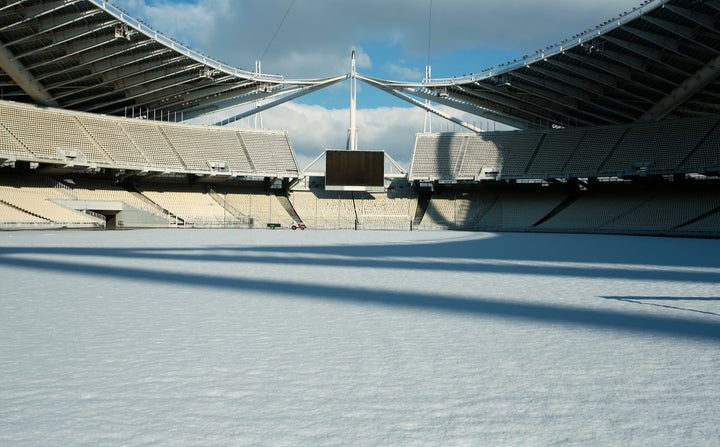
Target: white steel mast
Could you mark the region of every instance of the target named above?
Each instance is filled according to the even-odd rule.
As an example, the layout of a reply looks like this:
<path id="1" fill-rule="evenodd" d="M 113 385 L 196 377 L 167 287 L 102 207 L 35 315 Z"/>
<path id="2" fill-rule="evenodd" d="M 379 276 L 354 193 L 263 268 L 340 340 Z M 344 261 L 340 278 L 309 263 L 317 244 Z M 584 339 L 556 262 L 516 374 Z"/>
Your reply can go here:
<path id="1" fill-rule="evenodd" d="M 353 50 L 351 59 L 350 86 L 350 126 L 348 130 L 348 137 L 346 147 L 346 149 L 354 151 L 357 150 L 357 136 L 356 113 L 356 90 L 357 78 L 355 54 L 355 50 Z"/>
<path id="2" fill-rule="evenodd" d="M 424 132 L 432 132 L 431 114 L 430 110 L 426 110 L 423 129 Z M 431 77 L 431 66 L 427 64 L 426 69 L 425 82 L 429 84 Z M 426 106 L 430 107 L 430 103 L 429 99 L 426 99 L 425 104 Z"/>
<path id="3" fill-rule="evenodd" d="M 254 115 L 254 127 L 257 129 L 263 127 L 262 118 L 262 112 L 259 112 Z M 255 64 L 255 72 L 258 77 L 261 75 L 261 62 L 259 59 Z M 261 108 L 261 101 L 255 101 L 255 108 Z"/>

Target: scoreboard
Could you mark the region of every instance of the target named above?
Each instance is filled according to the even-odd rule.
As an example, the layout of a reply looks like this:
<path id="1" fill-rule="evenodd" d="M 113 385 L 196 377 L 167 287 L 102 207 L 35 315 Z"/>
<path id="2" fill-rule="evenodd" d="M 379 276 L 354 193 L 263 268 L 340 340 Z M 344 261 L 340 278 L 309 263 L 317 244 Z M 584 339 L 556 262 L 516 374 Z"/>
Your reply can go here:
<path id="1" fill-rule="evenodd" d="M 327 150 L 325 154 L 326 162 L 326 173 L 325 186 L 326 190 L 367 191 L 377 191 L 384 189 L 384 163 L 385 155 L 383 151 L 360 151 L 338 150 Z"/>

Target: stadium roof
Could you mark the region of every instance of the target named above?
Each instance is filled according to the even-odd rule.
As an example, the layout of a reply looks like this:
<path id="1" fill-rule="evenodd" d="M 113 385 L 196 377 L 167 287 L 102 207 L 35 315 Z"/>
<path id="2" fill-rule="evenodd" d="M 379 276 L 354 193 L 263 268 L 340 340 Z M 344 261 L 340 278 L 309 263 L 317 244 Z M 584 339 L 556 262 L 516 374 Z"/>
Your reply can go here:
<path id="1" fill-rule="evenodd" d="M 358 75 L 359 79 L 421 107 L 427 100 L 520 128 L 593 126 L 719 114 L 720 106 L 720 0 L 649 0 L 636 8 L 562 42 L 493 69 L 448 79 L 429 79 L 415 84 L 396 82 Z M 350 75 L 344 74 L 324 79 L 296 80 L 235 68 L 190 49 L 162 35 L 103 0 L 0 0 L 0 94 L 1 98 L 85 111 L 119 115 L 180 113 L 185 119 L 234 105 L 264 99 L 267 108 L 342 81 Z"/>
<path id="2" fill-rule="evenodd" d="M 617 124 L 673 118 L 695 117 L 720 114 L 720 0 L 658 0 L 648 1 L 632 10 L 553 46 L 484 72 L 447 79 L 431 79 L 417 85 L 366 79 L 377 87 L 400 94 L 426 99 L 522 128 L 537 127 L 570 127 Z"/>
<path id="3" fill-rule="evenodd" d="M 0 0 L 0 95 L 6 99 L 90 112 L 120 115 L 152 113 L 182 113 L 186 118 L 239 103 L 281 95 L 301 95 L 346 79 L 346 75 L 325 79 L 289 80 L 279 75 L 270 75 L 235 68 L 193 50 L 157 32 L 110 3 L 100 0 Z"/>

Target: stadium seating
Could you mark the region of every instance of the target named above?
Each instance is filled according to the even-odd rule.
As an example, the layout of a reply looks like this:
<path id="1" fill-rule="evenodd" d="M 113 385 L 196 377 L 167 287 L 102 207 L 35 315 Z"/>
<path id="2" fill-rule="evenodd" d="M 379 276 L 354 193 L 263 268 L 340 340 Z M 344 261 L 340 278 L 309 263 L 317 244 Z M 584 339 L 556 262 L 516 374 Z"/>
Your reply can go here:
<path id="1" fill-rule="evenodd" d="M 522 191 L 509 191 L 501 193 L 490 208 L 478 222 L 478 228 L 482 229 L 527 230 L 549 213 L 565 199 L 567 195 L 559 192 L 540 192 L 531 190 L 526 192 Z"/>
<path id="2" fill-rule="evenodd" d="M 695 151 L 690 154 L 684 161 L 680 167 L 680 171 L 691 172 L 720 171 L 720 118 L 710 118 L 713 128 L 699 144 Z"/>
<path id="3" fill-rule="evenodd" d="M 38 218 L 43 221 L 60 226 L 77 228 L 86 227 L 104 227 L 105 221 L 98 218 L 63 206 L 59 202 L 63 200 L 74 199 L 72 193 L 51 180 L 47 178 L 33 179 L 14 176 L 10 177 L 0 177 L 0 202 L 21 212 Z M 32 219 L 23 222 L 33 221 L 38 222 L 38 220 Z M 17 213 L 12 214 L 17 217 Z"/>
<path id="4" fill-rule="evenodd" d="M 272 194 L 260 193 L 223 191 L 219 194 L 223 197 L 223 201 L 243 215 L 249 217 L 252 221 L 253 228 L 264 228 L 269 223 L 279 223 L 282 225 L 287 225 L 291 223 L 292 219 L 279 201 L 276 196 Z"/>
<path id="5" fill-rule="evenodd" d="M 396 195 L 390 199 L 386 193 L 364 193 L 362 194 L 357 194 L 354 202 L 357 213 L 358 221 L 362 229 L 409 229 L 412 220 L 414 216 L 417 202 L 417 198 L 414 194 Z"/>
<path id="6" fill-rule="evenodd" d="M 123 188 L 105 181 L 93 180 L 76 177 L 72 179 L 68 179 L 69 187 L 77 200 L 86 201 L 115 202 L 120 202 L 134 208 L 154 215 L 171 222 L 173 221 L 164 210 L 146 197 L 141 194 L 129 192 Z"/>
<path id="7" fill-rule="evenodd" d="M 697 216 L 702 215 L 720 206 L 720 197 L 708 197 L 704 194 L 699 194 L 684 192 L 674 192 L 670 191 L 655 195 L 650 199 L 643 202 L 628 212 L 620 215 L 614 220 L 602 226 L 602 228 L 613 231 L 633 232 L 639 229 L 646 231 L 671 232 L 674 228 L 691 220 Z"/>
<path id="8" fill-rule="evenodd" d="M 599 176 L 600 172 L 600 166 L 607 157 L 616 146 L 624 134 L 626 129 L 622 127 L 612 127 L 608 128 L 592 128 L 585 131 L 585 134 L 581 140 L 565 166 L 564 171 L 568 177 L 588 177 Z"/>
<path id="9" fill-rule="evenodd" d="M 67 160 L 85 163 L 111 162 L 107 155 L 92 140 L 82 129 L 72 113 L 6 102 L 2 101 L 0 105 L 0 114 L 3 118 L 3 125 L 10 134 L 24 145 L 35 157 L 50 160 L 67 161 Z"/>
<path id="10" fill-rule="evenodd" d="M 704 235 L 717 237 L 720 226 L 720 210 L 716 210 L 714 213 L 682 227 L 678 230 L 684 234 L 695 235 Z"/>
<path id="11" fill-rule="evenodd" d="M 228 172 L 232 171 L 250 173 L 252 172 L 250 165 L 235 131 L 218 128 L 172 124 L 168 123 L 159 126 L 189 170 L 204 171 L 215 168 L 219 172 Z M 224 164 L 227 168 L 223 169 L 219 166 L 209 166 L 213 162 Z"/>
<path id="12" fill-rule="evenodd" d="M 0 202 L 0 224 L 9 227 L 13 224 L 40 223 L 44 223 L 48 221 L 40 217 L 21 210 L 8 204 Z"/>
<path id="13" fill-rule="evenodd" d="M 674 187 L 671 183 L 644 186 L 625 181 L 593 183 L 588 190 L 570 190 L 564 187 L 549 187 L 539 183 L 518 184 L 511 187 L 486 187 L 464 191 L 448 187 L 434 194 L 421 221 L 411 227 L 422 230 L 443 229 L 463 229 L 487 231 L 535 231 L 720 236 L 720 196 L 714 181 L 685 181 Z M 102 227 L 101 219 L 68 208 L 72 202 L 121 202 L 132 208 L 158 215 L 157 226 L 181 226 L 203 228 L 245 227 L 264 228 L 266 224 L 275 223 L 288 227 L 294 220 L 276 195 L 257 190 L 218 185 L 212 188 L 165 183 L 140 184 L 136 193 L 130 192 L 106 180 L 82 177 L 61 179 L 68 187 L 46 177 L 2 175 L 0 179 L 0 228 Z M 290 192 L 290 202 L 303 222 L 311 229 L 409 229 L 418 207 L 418 194 L 410 188 L 402 192 L 374 193 L 312 190 Z"/>
<path id="14" fill-rule="evenodd" d="M 113 117 L 39 107 L 0 100 L 0 158 L 48 163 L 66 166 L 82 166 L 203 175 L 279 176 L 285 178 L 295 178 L 299 175 L 296 160 L 286 132 L 269 130 L 242 130 Z"/>
<path id="15" fill-rule="evenodd" d="M 244 130 L 238 134 L 247 150 L 250 155 L 251 162 L 256 172 L 268 174 L 293 175 L 297 176 L 298 170 L 294 155 L 292 151 L 288 137 L 285 132 L 277 131 L 268 131 Z"/>
<path id="16" fill-rule="evenodd" d="M 652 198 L 651 191 L 624 191 L 618 190 L 611 192 L 605 191 L 601 192 L 587 191 L 571 204 L 556 215 L 539 225 L 539 229 L 548 230 L 583 231 L 589 231 L 607 229 L 610 223 L 627 214 Z"/>
<path id="17" fill-rule="evenodd" d="M 604 177 L 703 172 L 720 169 L 720 126 L 717 116 L 674 121 L 579 129 L 559 129 L 540 131 L 439 134 L 423 133 L 417 134 L 409 175 L 410 180 L 451 182 L 493 179 L 534 179 Z"/>
<path id="18" fill-rule="evenodd" d="M 353 201 L 353 193 L 344 191 L 295 191 L 290 195 L 290 200 L 296 211 L 302 218 L 305 223 L 311 228 L 354 229 L 356 224 L 356 216 Z"/>
<path id="19" fill-rule="evenodd" d="M 553 132 L 546 134 L 538 150 L 537 155 L 530 166 L 527 171 L 529 176 L 542 178 L 563 177 L 566 173 L 565 168 L 574 152 L 585 135 L 585 131 L 578 130 L 563 132 Z"/>
<path id="20" fill-rule="evenodd" d="M 184 226 L 189 226 L 205 228 L 237 226 L 241 223 L 236 216 L 230 213 L 220 204 L 202 190 L 189 187 L 177 187 L 165 185 L 159 188 L 152 186 L 139 187 L 140 192 L 146 197 L 156 204 L 183 221 Z"/>
<path id="21" fill-rule="evenodd" d="M 438 177 L 437 168 L 435 163 L 437 148 L 437 138 L 432 137 L 428 134 L 417 134 L 410 168 L 411 176 L 411 180 L 436 180 Z"/>
<path id="22" fill-rule="evenodd" d="M 140 150 L 152 167 L 159 168 L 168 171 L 186 171 L 187 168 L 162 132 L 159 126 L 153 124 L 149 124 L 141 120 L 124 120 L 119 123 L 121 128 Z"/>
<path id="23" fill-rule="evenodd" d="M 542 138 L 543 134 L 539 132 L 494 132 L 483 135 L 483 138 L 490 141 L 495 144 L 498 148 L 502 162 L 500 174 L 504 177 L 520 177 L 524 176 L 531 158 Z"/>
<path id="24" fill-rule="evenodd" d="M 31 158 L 35 155 L 17 138 L 10 132 L 2 122 L 0 122 L 0 154 L 6 155 L 11 157 L 16 156 Z"/>
<path id="25" fill-rule="evenodd" d="M 440 193 L 433 197 L 429 205 L 424 218 L 418 228 L 423 229 L 445 228 L 460 229 L 477 229 L 479 220 L 484 216 L 497 200 L 499 193 L 494 191 L 484 191 L 469 193 Z"/>
<path id="26" fill-rule="evenodd" d="M 411 164 L 410 175 L 410 180 L 436 180 L 445 181 L 468 180 L 480 180 L 484 178 L 483 172 L 496 169 L 496 167 L 504 165 L 504 156 L 494 141 L 471 133 L 423 133 L 416 136 L 416 144 Z"/>
<path id="27" fill-rule="evenodd" d="M 619 187 L 595 184 L 589 190 L 573 191 L 571 178 L 600 177 L 603 184 L 617 176 L 629 178 L 662 174 L 674 181 L 672 176 L 720 171 L 720 117 L 712 117 L 618 126 L 514 132 L 462 133 L 418 133 L 408 179 L 438 182 L 447 189 L 435 193 L 425 209 L 418 210 L 418 194 L 411 188 L 404 194 L 292 190 L 284 201 L 266 191 L 268 179 L 299 177 L 296 159 L 286 131 L 231 129 L 93 115 L 0 101 L 0 161 L 7 161 L 2 169 L 10 173 L 18 160 L 36 163 L 21 165 L 30 172 L 0 176 L 0 224 L 1 228 L 49 227 L 104 227 L 104 218 L 76 210 L 82 201 L 115 202 L 154 216 L 147 225 L 182 225 L 196 227 L 263 227 L 270 222 L 288 226 L 298 215 L 309 228 L 404 229 L 414 220 L 416 229 L 448 228 L 499 231 L 585 231 L 609 233 L 718 235 L 718 200 L 711 180 L 698 194 L 681 189 L 631 186 L 629 181 L 617 182 Z M 177 182 L 189 174 L 219 176 L 212 188 Z M 126 177 L 125 170 L 137 172 L 138 191 L 131 192 L 116 185 L 115 180 Z M 513 180 L 498 188 L 478 186 L 481 180 Z M 50 167 L 42 172 L 61 172 L 55 180 L 31 171 L 42 164 Z M 539 187 L 544 178 L 545 187 L 554 183 L 566 184 L 566 189 Z M 242 181 L 226 187 L 222 182 L 239 176 Z M 467 191 L 452 185 L 465 182 L 474 185 Z M 144 182 L 144 175 L 159 176 L 153 183 Z M 259 182 L 250 191 L 242 182 Z"/>
<path id="28" fill-rule="evenodd" d="M 103 148 L 110 157 L 115 165 L 122 167 L 127 167 L 150 166 L 150 162 L 142 153 L 138 147 L 121 127 L 118 121 L 104 117 L 97 117 L 87 114 L 77 116 L 80 123 L 99 146 Z"/>
<path id="29" fill-rule="evenodd" d="M 712 122 L 707 120 L 695 120 L 691 122 L 678 121 L 666 123 L 652 123 L 629 128 L 623 138 L 620 144 L 600 169 L 601 172 L 625 172 L 633 168 L 634 164 L 644 165 L 648 170 L 659 172 L 674 172 L 678 169 L 680 164 L 690 153 L 708 132 Z"/>
<path id="30" fill-rule="evenodd" d="M 468 136 L 466 149 L 463 154 L 463 158 L 461 164 L 458 174 L 458 178 L 473 180 L 482 180 L 485 178 L 484 173 L 495 170 L 497 166 L 502 166 L 502 157 L 497 146 L 490 140 L 483 138 L 476 138 L 473 136 Z"/>

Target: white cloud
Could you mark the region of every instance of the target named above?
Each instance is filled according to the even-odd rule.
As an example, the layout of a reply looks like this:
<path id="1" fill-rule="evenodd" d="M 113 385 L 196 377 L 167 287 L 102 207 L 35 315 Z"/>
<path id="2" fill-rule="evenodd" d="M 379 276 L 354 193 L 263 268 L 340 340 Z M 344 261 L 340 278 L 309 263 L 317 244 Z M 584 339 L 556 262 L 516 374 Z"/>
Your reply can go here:
<path id="1" fill-rule="evenodd" d="M 395 76 L 398 80 L 411 81 L 419 81 L 424 78 L 424 74 L 416 69 L 403 66 L 395 64 L 390 63 L 386 64 L 386 68 L 389 73 Z"/>
<path id="2" fill-rule="evenodd" d="M 174 38 L 184 44 L 193 47 L 203 47 L 203 50 L 211 51 L 216 40 L 223 37 L 218 32 L 218 26 L 220 19 L 230 13 L 236 4 L 228 0 L 200 0 L 195 3 L 180 3 L 169 0 L 165 0 L 150 2 L 146 0 L 117 0 L 117 4 L 135 14 L 137 18 L 149 23 L 155 29 L 168 37 Z M 214 57 L 223 58 L 218 54 L 213 54 Z"/>

